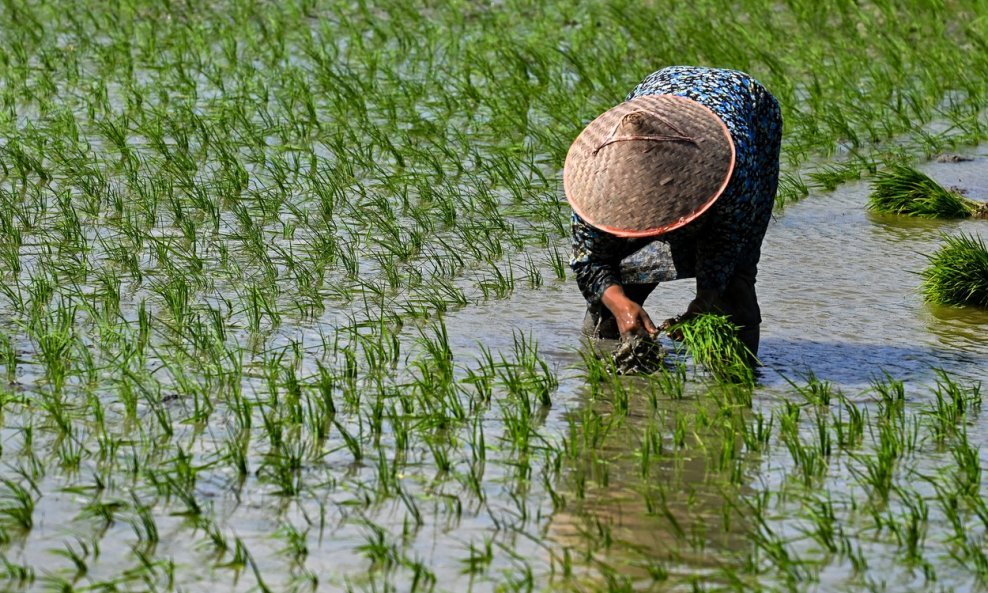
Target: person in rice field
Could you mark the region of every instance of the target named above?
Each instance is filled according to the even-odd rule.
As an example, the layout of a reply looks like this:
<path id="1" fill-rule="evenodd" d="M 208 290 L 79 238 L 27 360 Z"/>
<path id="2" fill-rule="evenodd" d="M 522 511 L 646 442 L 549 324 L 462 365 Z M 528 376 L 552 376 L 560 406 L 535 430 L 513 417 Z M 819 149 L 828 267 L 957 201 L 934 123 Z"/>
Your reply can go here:
<path id="1" fill-rule="evenodd" d="M 619 104 L 599 116 L 582 131 L 570 147 L 564 166 L 564 190 L 574 212 L 572 220 L 573 249 L 570 264 L 588 306 L 583 331 L 590 338 L 614 339 L 635 335 L 653 335 L 708 311 L 723 314 L 739 327 L 739 337 L 755 358 L 758 352 L 761 317 L 755 289 L 761 246 L 771 215 L 778 183 L 782 120 L 778 102 L 760 83 L 740 71 L 676 65 L 650 74 Z M 695 277 L 697 292 L 682 314 L 656 327 L 642 305 L 660 282 Z"/>

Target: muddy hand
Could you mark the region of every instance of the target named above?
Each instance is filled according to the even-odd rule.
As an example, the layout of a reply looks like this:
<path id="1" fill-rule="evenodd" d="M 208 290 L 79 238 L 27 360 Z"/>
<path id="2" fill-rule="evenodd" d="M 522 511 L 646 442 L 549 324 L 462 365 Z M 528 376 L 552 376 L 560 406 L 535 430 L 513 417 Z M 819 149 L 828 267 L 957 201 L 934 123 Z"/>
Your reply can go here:
<path id="1" fill-rule="evenodd" d="M 681 329 L 682 325 L 697 317 L 699 313 L 687 311 L 679 316 L 665 320 L 660 326 L 660 331 L 665 332 L 672 339 L 676 341 L 682 341 L 684 337 Z"/>
<path id="2" fill-rule="evenodd" d="M 645 310 L 638 304 L 625 296 L 622 288 L 617 285 L 611 285 L 604 293 L 602 301 L 615 317 L 619 331 L 622 336 L 642 336 L 647 335 L 654 336 L 658 331 Z"/>
<path id="3" fill-rule="evenodd" d="M 630 300 L 628 306 L 615 314 L 618 328 L 622 336 L 642 336 L 647 335 L 654 336 L 658 331 L 645 310 L 639 305 Z"/>
<path id="4" fill-rule="evenodd" d="M 714 302 L 719 293 L 708 290 L 697 290 L 696 298 L 687 305 L 686 312 L 676 317 L 665 320 L 660 326 L 660 330 L 666 332 L 674 341 L 683 341 L 683 334 L 680 328 L 682 324 L 687 323 L 704 313 L 710 312 L 714 310 Z"/>

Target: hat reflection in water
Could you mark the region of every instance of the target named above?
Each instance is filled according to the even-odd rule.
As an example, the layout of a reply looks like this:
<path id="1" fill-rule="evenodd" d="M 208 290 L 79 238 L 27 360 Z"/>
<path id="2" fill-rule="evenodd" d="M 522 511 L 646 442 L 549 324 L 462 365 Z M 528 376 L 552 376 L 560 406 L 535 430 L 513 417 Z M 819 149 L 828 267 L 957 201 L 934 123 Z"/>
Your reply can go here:
<path id="1" fill-rule="evenodd" d="M 658 332 L 641 305 L 659 282 L 695 277 L 696 297 L 677 320 L 683 321 L 707 312 L 726 314 L 738 327 L 745 345 L 756 355 L 761 317 L 754 289 L 761 244 L 771 213 L 778 182 L 782 122 L 778 103 L 766 89 L 747 74 L 731 70 L 680 66 L 663 69 L 648 76 L 623 102 L 594 119 L 578 136 L 568 151 L 563 178 L 567 198 L 573 209 L 573 253 L 570 263 L 589 306 L 584 329 L 590 337 L 614 339 L 627 334 L 654 334 Z"/>

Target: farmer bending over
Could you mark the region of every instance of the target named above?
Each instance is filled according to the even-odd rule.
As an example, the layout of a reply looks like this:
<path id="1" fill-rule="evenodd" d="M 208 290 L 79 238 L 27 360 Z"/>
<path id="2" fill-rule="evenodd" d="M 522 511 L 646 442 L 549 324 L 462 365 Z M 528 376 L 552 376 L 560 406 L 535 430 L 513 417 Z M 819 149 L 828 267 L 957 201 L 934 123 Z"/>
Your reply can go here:
<path id="1" fill-rule="evenodd" d="M 778 181 L 782 120 L 777 100 L 755 80 L 738 71 L 693 67 L 669 67 L 647 76 L 624 101 L 601 115 L 585 128 L 569 149 L 564 168 L 565 195 L 573 209 L 573 254 L 570 263 L 588 306 L 583 330 L 589 337 L 610 339 L 659 332 L 641 305 L 660 282 L 695 277 L 697 294 L 682 315 L 662 323 L 661 330 L 708 312 L 724 314 L 740 329 L 739 337 L 753 355 L 757 354 L 761 318 L 754 288 L 761 245 L 770 218 Z"/>

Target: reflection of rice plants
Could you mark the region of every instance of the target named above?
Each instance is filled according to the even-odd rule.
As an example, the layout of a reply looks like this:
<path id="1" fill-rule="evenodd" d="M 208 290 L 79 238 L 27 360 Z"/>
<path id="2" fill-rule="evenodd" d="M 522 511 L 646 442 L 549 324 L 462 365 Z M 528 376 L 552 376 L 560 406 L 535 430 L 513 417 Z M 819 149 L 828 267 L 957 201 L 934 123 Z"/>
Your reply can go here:
<path id="1" fill-rule="evenodd" d="M 709 371 L 718 381 L 731 382 L 752 383 L 755 377 L 750 362 L 752 355 L 738 337 L 738 328 L 724 316 L 713 314 L 703 314 L 684 323 L 673 326 L 672 330 L 681 332 L 684 343 L 697 365 Z"/>
<path id="2" fill-rule="evenodd" d="M 945 237 L 945 244 L 929 258 L 931 263 L 921 274 L 923 279 L 922 290 L 926 300 L 933 303 L 953 305 L 973 305 L 988 308 L 988 249 L 980 237 L 961 235 L 952 237 Z"/>
<path id="3" fill-rule="evenodd" d="M 869 209 L 880 213 L 905 215 L 928 218 L 951 218 L 988 217 L 988 204 L 983 204 L 969 199 L 957 192 L 945 188 L 928 176 L 912 167 L 902 164 L 894 164 L 876 174 L 868 205 Z"/>

